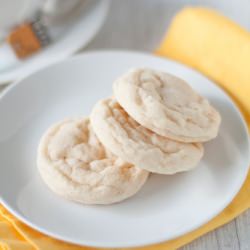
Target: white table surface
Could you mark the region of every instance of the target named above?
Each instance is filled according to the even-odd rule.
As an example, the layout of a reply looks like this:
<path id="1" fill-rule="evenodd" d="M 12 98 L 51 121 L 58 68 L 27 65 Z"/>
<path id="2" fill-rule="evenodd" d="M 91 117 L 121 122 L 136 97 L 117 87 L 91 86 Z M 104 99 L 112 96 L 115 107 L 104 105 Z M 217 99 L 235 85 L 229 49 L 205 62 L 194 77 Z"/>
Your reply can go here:
<path id="1" fill-rule="evenodd" d="M 209 6 L 217 9 L 237 22 L 250 31 L 250 0 L 158 0 L 113 0 L 108 17 L 102 29 L 90 44 L 83 50 L 110 49 L 120 49 L 137 50 L 150 52 L 154 50 L 160 42 L 163 36 L 166 31 L 171 19 L 178 10 L 187 5 L 190 6 L 194 5 Z M 182 250 L 250 250 L 250 209 L 236 219 L 224 226 L 205 235 L 182 248 Z M 5 87 L 0 86 L 0 91 Z"/>

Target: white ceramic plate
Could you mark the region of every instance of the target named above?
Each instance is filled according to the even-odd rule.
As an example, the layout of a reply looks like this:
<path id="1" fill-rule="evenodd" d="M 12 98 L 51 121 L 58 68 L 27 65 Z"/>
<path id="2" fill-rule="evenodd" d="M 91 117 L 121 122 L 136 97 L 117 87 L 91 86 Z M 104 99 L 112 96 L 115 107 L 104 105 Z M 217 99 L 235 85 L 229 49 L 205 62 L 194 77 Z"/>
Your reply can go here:
<path id="1" fill-rule="evenodd" d="M 159 58 L 149 55 L 127 52 L 94 52 L 84 54 L 44 69 L 24 79 L 8 88 L 0 99 L 0 194 L 3 204 L 16 216 L 30 226 L 53 237 L 77 244 L 104 247 L 124 247 L 144 245 L 171 239 L 195 229 L 205 223 L 224 209 L 238 192 L 247 174 L 249 163 L 249 147 L 247 130 L 240 113 L 228 96 L 219 88 L 203 76 L 193 70 L 169 60 Z M 152 175 L 139 193 L 133 197 L 119 204 L 103 206 L 84 206 L 67 201 L 55 195 L 48 189 L 39 176 L 36 165 L 36 151 L 39 140 L 43 133 L 51 124 L 67 117 L 87 116 L 90 112 L 92 107 L 97 100 L 111 95 L 112 80 L 132 67 L 150 67 L 170 72 L 186 80 L 201 94 L 207 97 L 220 112 L 222 117 L 222 123 L 218 137 L 214 140 L 205 144 L 205 155 L 198 167 L 193 171 L 172 176 Z"/>
<path id="2" fill-rule="evenodd" d="M 82 15 L 74 24 L 70 23 L 64 27 L 60 27 L 60 33 L 63 33 L 64 35 L 45 49 L 36 55 L 10 68 L 0 72 L 0 84 L 4 84 L 7 82 L 22 78 L 43 67 L 61 60 L 68 57 L 75 52 L 86 45 L 94 36 L 96 34 L 103 23 L 107 14 L 109 6 L 109 0 L 83 0 L 87 2 L 85 3 L 82 10 Z"/>

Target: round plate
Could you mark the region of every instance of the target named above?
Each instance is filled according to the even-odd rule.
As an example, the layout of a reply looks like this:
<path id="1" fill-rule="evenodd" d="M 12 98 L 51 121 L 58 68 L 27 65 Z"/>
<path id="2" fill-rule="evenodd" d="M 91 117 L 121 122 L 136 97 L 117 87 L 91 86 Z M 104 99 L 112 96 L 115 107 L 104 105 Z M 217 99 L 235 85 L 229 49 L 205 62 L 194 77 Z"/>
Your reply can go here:
<path id="1" fill-rule="evenodd" d="M 126 247 L 144 245 L 171 239 L 195 229 L 210 220 L 227 206 L 239 190 L 246 177 L 249 164 L 249 147 L 247 129 L 240 113 L 229 97 L 218 87 L 203 76 L 191 69 L 172 61 L 144 54 L 116 51 L 118 52 L 97 52 L 87 53 L 46 68 L 22 80 L 8 88 L 0 99 L 0 193 L 3 204 L 17 217 L 30 226 L 53 237 L 77 244 L 102 247 Z M 186 80 L 201 94 L 207 97 L 222 115 L 222 122 L 218 137 L 210 142 L 205 143 L 205 155 L 197 168 L 192 171 L 171 176 L 152 174 L 146 184 L 137 195 L 118 204 L 102 206 L 86 206 L 67 201 L 51 192 L 43 182 L 38 173 L 36 165 L 36 152 L 39 139 L 47 128 L 53 123 L 68 117 L 88 116 L 96 100 L 112 95 L 112 81 L 132 67 L 149 67 L 169 72 Z"/>
<path id="2" fill-rule="evenodd" d="M 70 23 L 64 27 L 60 27 L 60 33 L 64 34 L 62 37 L 40 52 L 36 55 L 28 59 L 23 61 L 16 65 L 8 69 L 1 71 L 0 76 L 0 84 L 6 84 L 6 82 L 12 81 L 23 77 L 30 74 L 35 71 L 43 67 L 56 62 L 60 61 L 65 58 L 71 55 L 81 48 L 87 45 L 87 44 L 94 36 L 98 31 L 103 23 L 107 14 L 109 6 L 109 0 L 83 0 L 87 1 L 84 5 L 82 9 L 82 14 L 73 25 Z"/>

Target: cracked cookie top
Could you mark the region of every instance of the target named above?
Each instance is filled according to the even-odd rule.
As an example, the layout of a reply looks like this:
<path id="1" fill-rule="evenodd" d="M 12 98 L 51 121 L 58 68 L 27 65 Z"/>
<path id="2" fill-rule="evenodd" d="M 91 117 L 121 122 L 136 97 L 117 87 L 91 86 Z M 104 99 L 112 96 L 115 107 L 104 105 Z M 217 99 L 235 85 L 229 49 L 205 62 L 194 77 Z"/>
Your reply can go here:
<path id="1" fill-rule="evenodd" d="M 116 155 L 125 161 L 152 172 L 164 174 L 173 174 L 177 172 L 190 170 L 196 166 L 200 160 L 203 154 L 203 146 L 199 143 L 188 143 L 178 142 L 159 135 L 137 123 L 133 118 L 128 115 L 115 99 L 110 98 L 98 102 L 93 109 L 90 118 L 93 129 L 99 140 L 115 155 Z"/>
<path id="2" fill-rule="evenodd" d="M 122 76 L 114 82 L 113 89 L 115 97 L 119 103 L 128 113 L 132 117 L 140 124 L 158 134 L 178 141 L 189 142 L 200 142 L 207 141 L 217 136 L 218 131 L 221 119 L 219 113 L 210 104 L 206 98 L 202 97 L 197 93 L 183 80 L 172 75 L 165 73 L 149 69 L 135 69 Z"/>
<path id="3" fill-rule="evenodd" d="M 120 201 L 132 195 L 137 192 L 147 179 L 148 172 L 136 167 L 133 165 L 122 160 L 106 150 L 97 138 L 92 129 L 88 118 L 84 119 L 66 120 L 51 127 L 44 135 L 40 143 L 38 153 L 38 164 L 39 170 L 44 180 L 51 189 L 57 193 L 69 199 L 88 204 L 107 204 Z"/>

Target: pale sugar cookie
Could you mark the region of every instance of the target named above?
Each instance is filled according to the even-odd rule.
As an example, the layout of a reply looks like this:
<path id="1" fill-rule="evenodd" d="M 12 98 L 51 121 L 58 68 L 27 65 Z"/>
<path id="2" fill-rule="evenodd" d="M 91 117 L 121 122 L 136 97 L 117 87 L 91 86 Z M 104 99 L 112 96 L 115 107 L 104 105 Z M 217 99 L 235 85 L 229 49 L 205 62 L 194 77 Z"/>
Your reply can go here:
<path id="1" fill-rule="evenodd" d="M 198 94 L 183 80 L 175 76 L 165 73 L 149 69 L 136 69 L 130 71 L 115 81 L 113 88 L 115 97 L 119 103 L 128 113 L 132 117 L 140 124 L 158 134 L 178 141 L 189 142 L 203 142 L 215 138 L 217 135 L 221 119 L 219 113 L 211 106 L 206 98 L 202 97 Z"/>
<path id="2" fill-rule="evenodd" d="M 90 116 L 91 124 L 95 133 L 101 142 L 114 154 L 126 161 L 136 165 L 141 168 L 152 172 L 164 174 L 173 174 L 177 172 L 186 171 L 195 167 L 200 160 L 203 154 L 203 146 L 199 143 L 185 143 L 174 141 L 165 137 L 163 137 L 147 129 L 142 126 L 129 116 L 117 102 L 116 100 L 110 98 L 98 102 L 94 107 Z"/>
<path id="3" fill-rule="evenodd" d="M 144 184 L 148 176 L 148 172 L 137 167 L 120 159 L 106 151 L 95 135 L 91 127 L 88 119 L 78 119 L 74 120 L 67 120 L 59 123 L 48 129 L 42 138 L 39 146 L 37 164 L 41 175 L 46 184 L 56 193 L 68 199 L 86 204 L 108 204 L 121 201 L 135 194 Z"/>

